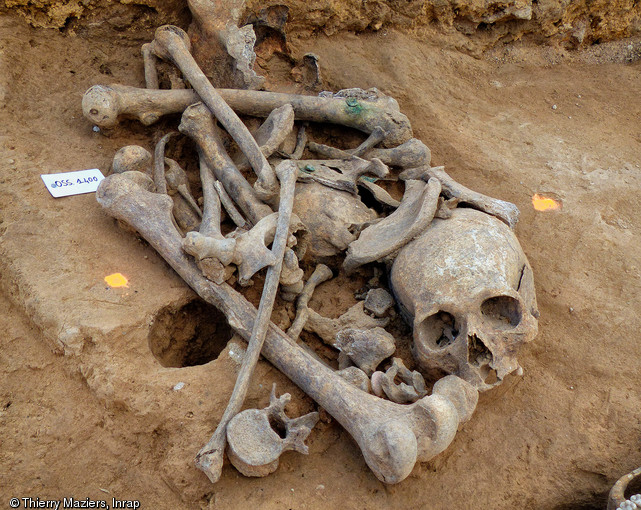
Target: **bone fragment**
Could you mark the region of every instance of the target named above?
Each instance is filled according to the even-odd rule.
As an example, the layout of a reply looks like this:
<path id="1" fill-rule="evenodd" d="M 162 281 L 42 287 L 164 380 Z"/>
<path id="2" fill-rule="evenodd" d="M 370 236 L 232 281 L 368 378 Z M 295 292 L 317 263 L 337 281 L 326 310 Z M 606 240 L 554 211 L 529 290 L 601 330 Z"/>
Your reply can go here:
<path id="1" fill-rule="evenodd" d="M 383 329 L 389 322 L 389 318 L 385 318 L 379 319 L 372 317 L 364 312 L 364 301 L 359 301 L 338 318 L 332 319 L 322 316 L 309 307 L 309 317 L 303 329 L 315 333 L 327 344 L 334 346 L 337 334 L 342 330 L 349 328 L 367 330 L 379 327 Z"/>
<path id="2" fill-rule="evenodd" d="M 371 382 L 373 393 L 380 397 L 387 396 L 390 400 L 399 404 L 403 404 L 415 402 L 426 395 L 425 382 L 423 376 L 417 371 L 409 371 L 400 358 L 393 358 L 393 362 L 390 368 L 385 372 L 374 372 L 371 377 Z M 394 381 L 397 377 L 402 381 L 398 384 Z"/>
<path id="3" fill-rule="evenodd" d="M 227 451 L 230 461 L 244 476 L 263 477 L 268 475 L 277 469 L 280 455 L 286 451 L 293 450 L 303 454 L 308 454 L 308 449 L 304 442 L 319 418 L 319 412 L 313 412 L 292 420 L 286 415 L 284 410 L 291 397 L 289 393 L 285 393 L 280 398 L 276 398 L 274 383 L 270 397 L 270 403 L 268 407 L 260 410 L 250 409 L 241 412 L 232 418 L 227 427 L 226 433 L 228 445 Z M 285 432 L 284 439 L 273 429 L 277 428 Z"/>
<path id="4" fill-rule="evenodd" d="M 138 186 L 145 190 L 150 192 L 155 193 L 155 185 L 152 179 L 149 174 L 138 171 L 125 171 L 120 173 L 123 177 L 129 179 Z"/>
<path id="5" fill-rule="evenodd" d="M 220 181 L 216 180 L 214 183 L 214 187 L 220 199 L 222 205 L 229 216 L 236 225 L 240 228 L 245 227 L 247 222 L 242 216 L 234 204 L 231 198 L 227 193 Z"/>
<path id="6" fill-rule="evenodd" d="M 219 197 L 214 186 L 214 178 L 210 169 L 203 157 L 200 157 L 200 172 L 203 194 L 203 217 L 199 232 L 200 236 L 196 236 L 194 232 L 188 232 L 183 243 L 183 249 L 193 255 L 203 251 L 203 247 L 197 246 L 199 241 L 203 242 L 206 240 L 212 246 L 208 251 L 211 256 L 203 257 L 197 257 L 197 262 L 204 275 L 212 281 L 219 284 L 226 280 L 229 275 L 225 268 L 233 261 L 236 245 L 236 240 L 232 238 L 226 238 L 222 235 L 220 227 L 221 217 L 221 206 Z"/>
<path id="7" fill-rule="evenodd" d="M 380 326 L 372 329 L 365 330 L 353 328 L 348 328 L 338 332 L 333 344 L 343 355 L 348 357 L 351 361 L 368 375 L 371 375 L 382 361 L 390 356 L 395 352 L 396 348 L 393 336 Z"/>
<path id="8" fill-rule="evenodd" d="M 333 191 L 329 193 L 326 187 L 316 182 L 304 183 L 297 183 L 294 211 L 310 231 L 311 239 L 310 253 L 313 258 L 320 257 L 331 257 L 343 252 L 356 237 L 353 231 L 353 225 L 370 221 L 376 218 L 376 212 L 364 205 L 359 196 L 343 191 Z"/>
<path id="9" fill-rule="evenodd" d="M 333 277 L 332 271 L 325 264 L 318 264 L 310 277 L 304 285 L 302 292 L 298 297 L 296 308 L 296 316 L 294 321 L 286 333 L 295 341 L 298 339 L 309 317 L 309 311 L 308 304 L 317 286 Z"/>
<path id="10" fill-rule="evenodd" d="M 620 478 L 613 486 L 609 493 L 607 510 L 617 510 L 620 508 L 625 508 L 626 500 L 625 493 L 628 487 L 635 479 L 639 479 L 641 476 L 641 467 L 640 467 Z M 635 508 L 630 505 L 626 505 L 631 508 Z"/>
<path id="11" fill-rule="evenodd" d="M 309 149 L 327 158 L 338 159 L 350 159 L 353 157 L 359 157 L 386 138 L 386 133 L 380 126 L 376 126 L 367 139 L 356 148 L 348 151 L 321 144 L 310 142 Z"/>
<path id="12" fill-rule="evenodd" d="M 153 174 L 156 187 L 158 193 L 167 193 L 167 185 L 165 175 L 165 163 L 164 152 L 166 144 L 171 137 L 175 135 L 175 132 L 170 132 L 163 136 L 156 145 L 154 153 L 154 170 Z"/>
<path id="13" fill-rule="evenodd" d="M 160 58 L 173 62 L 181 71 L 204 103 L 229 133 L 247 157 L 258 178 L 254 188 L 261 198 L 270 199 L 278 193 L 278 184 L 273 170 L 260 150 L 259 146 L 246 127 L 213 86 L 198 66 L 191 55 L 188 37 L 184 31 L 174 25 L 165 25 L 157 28 L 151 50 Z"/>
<path id="14" fill-rule="evenodd" d="M 412 138 L 406 142 L 394 148 L 389 148 L 371 149 L 364 153 L 361 157 L 368 159 L 377 158 L 387 165 L 390 166 L 405 168 L 412 168 L 427 165 L 429 165 L 431 158 L 431 151 L 425 144 L 416 138 Z"/>
<path id="15" fill-rule="evenodd" d="M 160 89 L 157 69 L 157 59 L 153 52 L 150 42 L 142 45 L 141 52 L 143 57 L 145 80 L 145 85 L 147 89 Z"/>
<path id="16" fill-rule="evenodd" d="M 300 160 L 304 152 L 307 143 L 306 126 L 306 122 L 300 125 L 297 133 L 296 144 L 293 152 L 290 156 L 290 159 Z"/>
<path id="17" fill-rule="evenodd" d="M 449 198 L 455 198 L 461 203 L 466 203 L 480 210 L 496 217 L 508 225 L 513 230 L 516 225 L 520 212 L 517 206 L 512 203 L 490 197 L 469 189 L 454 180 L 445 172 L 444 167 L 435 167 L 423 166 L 421 167 L 408 169 L 398 176 L 402 179 L 422 179 L 426 181 L 431 178 L 435 178 L 440 181 L 443 189 L 443 193 Z"/>
<path id="18" fill-rule="evenodd" d="M 207 74 L 215 70 L 217 63 L 220 68 L 221 53 L 220 49 L 215 47 L 217 41 L 231 58 L 240 82 L 238 87 L 245 88 L 260 88 L 264 82 L 264 77 L 257 75 L 253 69 L 255 58 L 254 47 L 256 39 L 252 26 L 248 24 L 241 28 L 237 26 L 245 6 L 245 0 L 220 0 L 215 2 L 204 0 L 189 0 L 188 4 L 197 28 L 195 36 L 194 55 Z"/>
<path id="19" fill-rule="evenodd" d="M 193 139 L 196 143 L 199 151 L 205 159 L 207 163 L 214 171 L 216 177 L 223 185 L 230 196 L 248 218 L 253 225 L 272 212 L 268 205 L 261 201 L 256 195 L 251 186 L 235 166 L 225 150 L 210 112 L 203 103 L 198 103 L 188 107 L 184 112 L 179 127 L 179 131 Z"/>
<path id="20" fill-rule="evenodd" d="M 174 202 L 174 216 L 178 224 L 183 231 L 187 232 L 195 230 L 199 228 L 202 213 L 190 191 L 187 176 L 185 172 L 175 160 L 168 158 L 163 158 L 166 167 L 165 174 L 165 179 L 167 186 L 167 192 Z"/>
<path id="21" fill-rule="evenodd" d="M 272 266 L 276 263 L 274 250 L 267 248 L 274 238 L 280 218 L 280 213 L 274 213 L 260 220 L 252 229 L 247 232 L 243 233 L 237 237 L 236 249 L 234 257 L 234 263 L 238 266 L 239 282 L 242 286 L 251 285 L 251 279 L 253 275 L 265 267 Z"/>
<path id="22" fill-rule="evenodd" d="M 251 89 L 258 89 L 262 88 L 265 82 L 265 78 L 257 74 L 253 68 L 255 61 L 256 55 L 254 51 L 254 46 L 256 42 L 256 36 L 252 25 L 248 24 L 242 27 L 238 27 L 229 23 L 221 35 L 228 53 L 235 60 L 236 69 L 241 75 L 246 88 Z"/>
<path id="23" fill-rule="evenodd" d="M 438 200 L 441 190 L 440 182 L 436 179 L 430 179 L 426 186 L 422 181 L 414 180 L 407 181 L 405 194 L 398 208 L 389 216 L 362 231 L 358 239 L 351 243 L 348 248 L 348 252 L 343 265 L 346 271 L 350 273 L 363 264 L 379 260 L 394 253 L 418 236 L 429 226 L 433 219 L 438 205 Z"/>
<path id="24" fill-rule="evenodd" d="M 380 178 L 386 177 L 389 173 L 389 169 L 376 158 L 370 162 L 354 156 L 347 160 L 299 160 L 298 165 L 300 172 L 300 179 L 304 182 L 314 181 L 329 187 L 354 194 L 358 193 L 356 183 L 363 175 L 369 173 L 375 175 Z"/>
<path id="25" fill-rule="evenodd" d="M 139 171 L 151 175 L 152 173 L 152 154 L 146 149 L 137 145 L 131 145 L 123 147 L 116 152 L 112 164 L 112 173 L 122 173 L 128 171 Z"/>
<path id="26" fill-rule="evenodd" d="M 198 453 L 196 459 L 196 465 L 215 483 L 220 477 L 222 469 L 226 429 L 229 422 L 240 410 L 246 396 L 252 374 L 260 354 L 268 328 L 271 323 L 271 315 L 280 277 L 283 256 L 286 248 L 289 235 L 289 225 L 292 213 L 296 176 L 296 166 L 290 162 L 283 162 L 277 167 L 276 172 L 281 183 L 278 222 L 274 239 L 272 251 L 274 262 L 268 269 L 258 310 L 241 368 L 231 397 L 227 407 L 211 439 Z"/>
<path id="27" fill-rule="evenodd" d="M 336 371 L 336 374 L 344 379 L 354 386 L 367 393 L 370 393 L 370 380 L 366 373 L 358 367 L 354 366 L 351 366 L 344 369 Z"/>
<path id="28" fill-rule="evenodd" d="M 226 89 L 219 89 L 219 94 L 230 107 L 239 114 L 266 117 L 275 109 L 289 103 L 293 107 L 296 120 L 340 124 L 368 133 L 380 127 L 388 134 L 382 144 L 387 147 L 396 147 L 412 138 L 412 130 L 408 118 L 393 107 L 375 100 L 357 100 L 353 101 L 339 97 L 321 97 L 261 91 Z M 87 90 L 83 97 L 82 106 L 85 117 L 100 128 L 114 128 L 118 123 L 119 116 L 137 119 L 146 125 L 152 124 L 164 115 L 183 112 L 188 106 L 202 100 L 194 90 L 152 90 L 114 84 L 109 86 L 96 85 Z"/>
<path id="29" fill-rule="evenodd" d="M 178 226 L 184 231 L 191 231 L 197 229 L 200 223 L 199 209 L 196 213 L 193 208 L 195 201 L 189 191 L 187 177 L 184 171 L 175 161 L 164 157 L 165 146 L 169 139 L 177 133 L 171 132 L 162 137 L 156 145 L 154 153 L 153 174 L 156 190 L 159 193 L 164 193 L 169 194 L 174 202 L 173 214 Z M 166 172 L 166 165 L 169 166 L 169 172 Z M 179 193 L 179 187 L 182 187 L 183 192 Z M 185 199 L 185 195 L 189 197 Z"/>
<path id="30" fill-rule="evenodd" d="M 389 309 L 394 306 L 394 300 L 391 294 L 386 290 L 382 288 L 376 288 L 374 289 L 370 289 L 367 294 L 364 303 L 364 308 L 372 313 L 377 317 L 382 317 L 386 315 Z"/>
<path id="31" fill-rule="evenodd" d="M 366 152 L 374 147 L 384 140 L 388 136 L 384 129 L 379 126 L 377 126 L 370 134 L 368 138 L 356 148 L 350 151 L 353 156 L 362 157 Z"/>
<path id="32" fill-rule="evenodd" d="M 409 475 L 417 461 L 425 462 L 444 450 L 454 438 L 458 426 L 468 420 L 476 405 L 478 394 L 469 384 L 455 376 L 448 376 L 438 381 L 432 394 L 411 405 L 399 405 L 367 394 L 335 374 L 332 370 L 316 360 L 272 324 L 267 332 L 262 354 L 338 421 L 352 436 L 360 447 L 367 463 L 379 480 L 389 483 L 398 483 Z M 193 262 L 182 252 L 180 235 L 173 225 L 171 218 L 171 200 L 165 195 L 147 192 L 125 177 L 116 174 L 109 176 L 101 182 L 96 195 L 99 202 L 111 216 L 130 225 L 144 237 L 200 297 L 223 312 L 233 329 L 245 339 L 250 338 L 256 317 L 256 310 L 245 298 L 226 284 L 216 285 L 205 278 Z"/>
<path id="33" fill-rule="evenodd" d="M 297 256 L 293 249 L 287 247 L 283 259 L 283 265 L 280 276 L 281 292 L 281 297 L 286 301 L 290 302 L 294 301 L 299 294 L 303 291 L 304 286 L 303 282 L 304 272 L 299 266 L 299 261 Z"/>
<path id="34" fill-rule="evenodd" d="M 293 109 L 290 104 L 286 104 L 272 111 L 256 132 L 254 137 L 262 152 L 266 158 L 270 157 L 280 146 L 292 130 L 294 123 L 294 114 Z M 249 169 L 250 165 L 246 156 L 242 152 L 234 162 L 241 172 Z"/>

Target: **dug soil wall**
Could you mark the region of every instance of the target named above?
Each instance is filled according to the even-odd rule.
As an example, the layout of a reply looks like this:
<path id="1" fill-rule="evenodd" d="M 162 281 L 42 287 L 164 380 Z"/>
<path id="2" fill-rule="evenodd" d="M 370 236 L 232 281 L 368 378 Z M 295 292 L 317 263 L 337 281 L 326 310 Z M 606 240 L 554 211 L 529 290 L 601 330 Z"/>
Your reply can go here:
<path id="1" fill-rule="evenodd" d="M 520 352 L 523 377 L 509 376 L 501 386 L 481 395 L 476 412 L 443 454 L 417 466 L 404 482 L 390 487 L 375 479 L 350 435 L 326 415 L 308 438 L 309 456 L 286 452 L 277 471 L 266 478 L 245 478 L 226 463 L 221 480 L 215 486 L 193 465 L 193 457 L 217 425 L 232 389 L 246 344 L 234 335 L 216 310 L 204 305 L 150 247 L 107 217 L 92 194 L 53 200 L 39 175 L 95 167 L 109 174 L 113 154 L 123 145 L 138 144 L 151 148 L 161 135 L 177 126 L 177 116 L 148 127 L 129 120 L 108 134 L 95 129 L 82 115 L 81 96 L 93 84 L 145 85 L 140 46 L 152 39 L 155 26 L 169 22 L 187 29 L 192 18 L 185 2 L 88 0 L 71 2 L 6 0 L 0 8 L 0 284 L 0 477 L 0 507 L 6 508 L 11 497 L 139 500 L 142 508 L 278 509 L 371 508 L 603 509 L 612 483 L 641 464 L 641 342 L 641 214 L 638 203 L 641 184 L 641 71 L 639 34 L 641 5 L 632 0 L 600 1 L 332 1 L 288 2 L 287 53 L 259 54 L 256 68 L 271 90 L 310 92 L 296 69 L 306 52 L 317 55 L 324 90 L 372 86 L 395 98 L 412 123 L 415 135 L 432 149 L 432 166 L 440 165 L 467 187 L 516 204 L 522 210 L 516 233 L 533 267 L 540 313 L 538 336 Z M 265 407 L 273 383 L 293 397 L 287 412 L 294 417 L 316 409 L 316 404 L 265 360 L 259 362 L 245 407 Z M 320 288 L 310 305 L 324 315 L 338 316 L 350 307 L 366 280 L 340 275 Z M 319 140 L 355 147 L 363 138 L 351 132 L 346 138 L 329 128 L 318 131 Z M 541 213 L 531 206 L 535 192 L 553 196 L 563 207 Z M 280 301 L 271 320 L 284 329 L 292 322 L 293 309 Z M 102 278 L 117 271 L 129 276 L 129 288 L 109 289 Z M 337 356 L 310 336 L 305 339 L 333 363 Z M 248 1 L 246 18 L 272 3 Z M 247 297 L 257 305 L 263 281 L 259 278 Z"/>

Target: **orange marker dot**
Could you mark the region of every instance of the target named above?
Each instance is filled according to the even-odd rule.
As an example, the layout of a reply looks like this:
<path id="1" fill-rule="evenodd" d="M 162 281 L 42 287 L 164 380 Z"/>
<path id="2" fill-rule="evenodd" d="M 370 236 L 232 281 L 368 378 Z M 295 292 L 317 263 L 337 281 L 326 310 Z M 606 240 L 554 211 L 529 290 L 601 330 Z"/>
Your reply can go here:
<path id="1" fill-rule="evenodd" d="M 105 277 L 104 279 L 107 284 L 113 288 L 128 287 L 128 280 L 125 276 L 120 273 L 115 273 Z"/>
<path id="2" fill-rule="evenodd" d="M 561 202 L 554 199 L 537 193 L 533 195 L 532 199 L 532 203 L 535 210 L 540 211 L 544 211 L 557 210 L 561 208 Z"/>

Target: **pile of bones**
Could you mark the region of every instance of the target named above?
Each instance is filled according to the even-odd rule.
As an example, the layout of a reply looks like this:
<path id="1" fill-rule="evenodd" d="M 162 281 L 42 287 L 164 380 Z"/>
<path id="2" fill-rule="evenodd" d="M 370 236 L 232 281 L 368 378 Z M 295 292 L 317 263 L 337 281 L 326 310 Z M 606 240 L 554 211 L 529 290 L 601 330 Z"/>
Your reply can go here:
<path id="1" fill-rule="evenodd" d="M 538 314 L 531 268 L 513 232 L 519 214 L 515 205 L 474 192 L 453 180 L 441 167 L 430 167 L 430 150 L 412 135 L 411 125 L 394 100 L 374 90 L 351 89 L 314 96 L 260 91 L 261 79 L 253 70 L 252 25 L 238 28 L 233 17 L 226 25 L 195 0 L 190 4 L 195 22 L 188 33 L 173 25 L 157 28 L 153 42 L 143 45 L 146 89 L 117 85 L 91 87 L 83 96 L 83 114 L 103 131 L 114 127 L 123 116 L 150 125 L 164 115 L 183 112 L 178 131 L 192 140 L 198 152 L 202 197 L 193 196 L 188 176 L 177 162 L 164 156 L 165 145 L 176 132 L 169 132 L 158 141 L 153 155 L 141 146 L 124 146 L 114 157 L 111 174 L 101 182 L 96 198 L 108 214 L 137 231 L 200 297 L 223 312 L 232 328 L 249 343 L 231 398 L 212 437 L 196 456 L 196 464 L 214 483 L 220 478 L 225 449 L 232 464 L 246 476 L 264 476 L 276 470 L 280 453 L 289 449 L 307 454 L 305 440 L 320 417 L 316 411 L 292 420 L 283 411 L 291 396 L 272 393 L 268 408 L 241 410 L 251 375 L 260 353 L 352 434 L 372 472 L 384 483 L 398 483 L 409 475 L 417 461 L 426 461 L 443 451 L 452 441 L 459 426 L 471 418 L 479 393 L 500 384 L 508 373 L 522 374 L 516 356 L 521 345 L 536 336 Z M 336 320 L 322 316 L 307 305 L 316 287 L 340 272 L 348 273 L 385 268 L 382 282 Z M 216 89 L 194 58 L 196 45 L 221 44 L 232 57 L 248 88 Z M 355 149 L 341 149 L 309 141 L 304 128 L 315 122 L 341 125 L 364 132 L 368 137 Z M 396 309 L 412 329 L 412 370 L 396 354 L 395 337 L 385 329 Z M 312 332 L 338 351 L 338 370 L 331 367 L 298 338 L 303 330 Z M 282 299 L 295 304 L 296 317 L 285 332 L 270 320 L 278 288 Z M 158 88 L 158 64 L 177 68 L 188 87 Z M 240 292 L 262 270 L 266 272 L 258 311 Z M 252 134 L 237 114 L 266 119 Z M 395 200 L 385 186 L 403 184 L 402 200 Z M 439 374 L 429 395 L 423 374 Z M 367 207 L 360 196 L 366 191 L 378 207 Z M 226 137 L 232 138 L 236 153 L 230 152 Z"/>

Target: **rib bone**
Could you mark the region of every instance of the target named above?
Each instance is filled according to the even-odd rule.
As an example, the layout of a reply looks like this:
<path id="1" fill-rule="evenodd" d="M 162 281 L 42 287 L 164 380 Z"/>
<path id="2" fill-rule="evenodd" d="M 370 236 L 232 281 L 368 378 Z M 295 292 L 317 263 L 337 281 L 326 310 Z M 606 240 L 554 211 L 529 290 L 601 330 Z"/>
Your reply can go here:
<path id="1" fill-rule="evenodd" d="M 278 191 L 278 186 L 274 172 L 255 140 L 251 135 L 247 128 L 215 89 L 198 66 L 190 53 L 187 34 L 178 27 L 171 25 L 163 25 L 156 30 L 154 40 L 151 44 L 153 52 L 160 58 L 171 61 L 178 67 L 202 100 L 238 144 L 240 148 L 247 157 L 258 178 L 255 185 L 255 190 L 262 198 L 269 199 L 275 196 Z"/>
<path id="2" fill-rule="evenodd" d="M 459 425 L 470 418 L 478 399 L 478 393 L 466 382 L 455 376 L 448 376 L 436 382 L 432 394 L 411 405 L 399 405 L 365 393 L 340 377 L 333 371 L 307 353 L 274 325 L 269 325 L 262 354 L 339 422 L 352 436 L 359 445 L 367 463 L 378 479 L 387 483 L 398 483 L 409 475 L 417 461 L 427 461 L 445 449 L 453 439 Z M 181 238 L 171 221 L 171 200 L 165 195 L 147 192 L 125 177 L 115 173 L 101 182 L 96 195 L 99 202 L 111 216 L 128 224 L 142 235 L 200 297 L 223 312 L 232 328 L 246 339 L 250 338 L 256 317 L 256 310 L 245 298 L 226 284 L 217 285 L 204 278 L 192 260 L 181 251 Z"/>
<path id="3" fill-rule="evenodd" d="M 354 101 L 338 97 L 321 97 L 248 90 L 219 89 L 220 96 L 236 113 L 261 117 L 266 117 L 275 109 L 289 103 L 293 107 L 296 120 L 330 123 L 344 125 L 368 133 L 380 126 L 385 132 L 386 137 L 382 144 L 387 147 L 395 147 L 413 138 L 409 119 L 397 109 L 379 101 L 363 100 Z M 84 94 L 82 102 L 83 113 L 92 123 L 102 128 L 114 128 L 118 123 L 119 116 L 137 119 L 146 125 L 152 124 L 164 115 L 183 112 L 186 107 L 202 100 L 194 90 L 152 90 L 120 85 L 94 85 Z"/>

